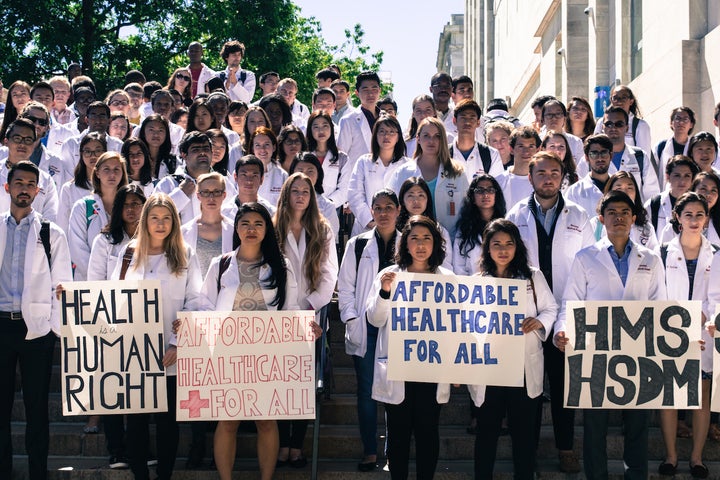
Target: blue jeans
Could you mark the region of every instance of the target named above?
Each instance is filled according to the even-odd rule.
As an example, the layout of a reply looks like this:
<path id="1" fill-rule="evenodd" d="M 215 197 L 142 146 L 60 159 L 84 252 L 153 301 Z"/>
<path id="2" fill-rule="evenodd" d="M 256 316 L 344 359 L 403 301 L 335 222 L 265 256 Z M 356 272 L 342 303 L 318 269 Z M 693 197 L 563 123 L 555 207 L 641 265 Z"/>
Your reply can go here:
<path id="1" fill-rule="evenodd" d="M 359 428 L 365 456 L 377 455 L 377 402 L 371 398 L 374 372 L 375 355 L 377 336 L 377 328 L 368 324 L 367 345 L 367 351 L 363 357 L 353 355 L 353 359 L 357 380 L 357 404 Z"/>

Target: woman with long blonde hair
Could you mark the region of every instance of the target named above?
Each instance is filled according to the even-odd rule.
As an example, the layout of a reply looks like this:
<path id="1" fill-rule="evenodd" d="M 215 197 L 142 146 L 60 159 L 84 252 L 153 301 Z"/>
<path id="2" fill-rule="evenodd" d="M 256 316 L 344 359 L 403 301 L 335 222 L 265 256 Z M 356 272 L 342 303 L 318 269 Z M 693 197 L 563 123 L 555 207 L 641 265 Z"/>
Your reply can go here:
<path id="1" fill-rule="evenodd" d="M 201 301 L 200 290 L 202 279 L 198 261 L 192 249 L 185 244 L 181 232 L 180 217 L 172 199 L 164 193 L 156 193 L 149 197 L 143 207 L 135 237 L 119 252 L 117 265 L 110 279 L 117 280 L 160 280 L 160 292 L 162 300 L 164 351 L 162 361 L 166 375 L 168 412 L 155 413 L 156 429 L 157 477 L 163 479 L 171 478 L 177 454 L 179 431 L 176 419 L 176 337 L 173 331 L 173 322 L 177 317 L 177 312 L 184 310 L 203 310 L 206 304 Z M 150 414 L 140 413 L 127 415 L 127 442 L 130 467 L 135 478 L 148 479 L 149 438 L 148 429 Z"/>

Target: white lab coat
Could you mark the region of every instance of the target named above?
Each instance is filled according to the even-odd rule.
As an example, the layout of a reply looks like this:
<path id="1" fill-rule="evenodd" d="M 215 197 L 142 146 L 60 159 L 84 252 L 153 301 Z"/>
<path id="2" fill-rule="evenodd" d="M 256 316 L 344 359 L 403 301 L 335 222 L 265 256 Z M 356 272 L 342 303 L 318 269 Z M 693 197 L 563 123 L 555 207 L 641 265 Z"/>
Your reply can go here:
<path id="1" fill-rule="evenodd" d="M 52 222 L 56 222 L 58 217 L 59 200 L 56 186 L 50 175 L 41 169 L 39 172 L 39 180 L 38 184 L 39 190 L 32 204 L 33 209 L 37 212 L 44 218 Z M 9 169 L 7 165 L 7 161 L 1 161 L 0 166 L 0 212 L 9 211 L 11 202 L 10 195 L 5 190 L 5 186 Z"/>
<path id="2" fill-rule="evenodd" d="M 336 243 L 338 240 L 340 224 L 336 205 L 326 198 L 324 194 L 316 194 L 316 198 L 319 211 L 329 222 L 335 241 Z"/>
<path id="3" fill-rule="evenodd" d="M 544 358 L 542 342 L 546 340 L 556 319 L 559 307 L 542 273 L 538 270 L 533 268 L 532 273 L 533 282 L 527 281 L 527 307 L 526 318 L 531 317 L 537 318 L 542 324 L 543 328 L 534 331 L 525 336 L 524 361 L 524 377 L 528 398 L 536 398 L 543 392 L 544 366 Z M 475 385 L 469 384 L 468 389 L 475 405 L 479 407 L 484 403 L 486 387 L 485 385 Z"/>
<path id="4" fill-rule="evenodd" d="M 672 224 L 668 223 L 658 235 L 658 244 L 668 243 L 677 236 L 672 227 Z M 705 232 L 705 236 L 711 244 L 720 246 L 720 237 L 717 232 L 714 226 L 713 220 L 709 219 L 708 227 Z"/>
<path id="5" fill-rule="evenodd" d="M 481 238 L 478 239 L 478 244 L 469 251 L 461 253 L 460 248 L 461 239 L 458 230 L 454 239 L 452 251 L 452 269 L 456 275 L 461 275 L 468 276 L 479 272 L 480 270 L 479 266 L 482 254 L 482 248 Z"/>
<path id="6" fill-rule="evenodd" d="M 178 180 L 172 175 L 168 175 L 160 180 L 154 188 L 154 193 L 162 192 L 170 196 L 178 210 L 182 224 L 186 223 L 201 214 L 200 207 L 200 203 L 195 192 L 188 197 L 180 187 Z M 235 188 L 229 178 L 224 176 L 226 192 L 232 192 Z M 176 175 L 184 176 L 185 179 L 195 182 L 196 180 L 191 177 L 182 169 L 178 169 Z"/>
<path id="7" fill-rule="evenodd" d="M 371 142 L 372 132 L 365 116 L 359 107 L 346 115 L 340 120 L 337 144 L 338 148 L 347 154 L 350 169 L 352 169 L 355 163 L 360 156 L 371 152 Z"/>
<path id="8" fill-rule="evenodd" d="M 670 197 L 670 192 L 667 190 L 660 193 L 660 207 L 658 211 L 657 227 L 655 229 L 656 237 L 663 231 L 665 227 L 672 220 L 672 205 Z M 644 203 L 644 207 L 647 213 L 647 218 L 652 226 L 651 198 Z"/>
<path id="9" fill-rule="evenodd" d="M 59 155 L 62 159 L 66 168 L 70 170 L 66 174 L 67 178 L 73 175 L 74 170 L 76 166 L 81 159 L 80 152 L 80 144 L 83 138 L 89 133 L 89 129 L 86 129 L 78 135 L 68 138 L 64 141 Z M 122 147 L 123 142 L 115 137 L 105 134 L 105 137 L 107 145 L 107 151 L 120 152 Z"/>
<path id="10" fill-rule="evenodd" d="M 633 139 L 632 126 L 634 116 L 632 113 L 628 113 L 628 130 L 625 136 L 625 143 L 632 146 L 636 146 L 642 149 L 646 152 L 651 152 L 652 146 L 650 126 L 644 119 L 639 119 L 635 137 Z M 603 133 L 604 126 L 603 123 L 604 119 L 600 119 L 596 124 L 594 133 Z"/>
<path id="11" fill-rule="evenodd" d="M 659 183 L 661 190 L 665 189 L 667 184 L 665 176 L 665 171 L 668 160 L 674 156 L 674 138 L 672 137 L 666 139 L 664 147 L 661 152 L 659 149 L 661 141 L 654 147 L 653 152 L 657 160 Z M 690 136 L 685 144 L 683 151 L 683 155 L 687 155 Z"/>
<path id="12" fill-rule="evenodd" d="M 481 156 L 479 152 L 478 143 L 476 142 L 471 152 L 466 160 L 457 145 L 457 139 L 450 146 L 452 157 L 455 161 L 462 165 L 469 182 L 475 177 L 484 173 L 496 177 L 505 171 L 499 152 L 494 147 L 489 147 L 491 160 L 489 171 L 485 172 Z"/>
<path id="13" fill-rule="evenodd" d="M 234 220 L 238 210 L 237 196 L 226 198 L 221 207 L 221 214 L 229 218 Z M 271 217 L 275 214 L 276 210 L 276 206 L 272 205 L 268 201 L 261 197 L 258 197 L 257 202 L 265 207 L 268 211 Z"/>
<path id="14" fill-rule="evenodd" d="M 41 145 L 42 152 L 38 168 L 43 171 L 49 174 L 55 185 L 56 192 L 59 192 L 63 184 L 70 179 L 67 175 L 68 169 L 60 156 L 52 152 L 45 147 Z"/>
<path id="15" fill-rule="evenodd" d="M 240 282 L 237 258 L 237 250 L 234 250 L 228 267 L 220 279 L 220 290 L 218 291 L 218 279 L 221 256 L 216 257 L 211 261 L 209 269 L 201 288 L 201 292 L 204 302 L 209 305 L 209 309 L 217 311 L 232 311 L 237 290 Z M 282 310 L 295 310 L 300 309 L 297 300 L 298 293 L 296 279 L 292 266 L 286 259 L 287 271 L 286 293 L 285 300 Z M 271 305 L 276 295 L 276 289 L 270 289 L 262 288 L 262 294 L 268 310 L 277 310 L 277 306 Z M 261 286 L 268 281 L 272 273 L 271 267 L 266 264 L 260 267 L 258 277 Z"/>
<path id="16" fill-rule="evenodd" d="M 87 281 L 100 281 L 110 279 L 111 275 L 120 259 L 118 257 L 119 252 L 128 244 L 131 238 L 123 231 L 123 240 L 118 244 L 112 244 L 110 234 L 104 233 L 96 236 L 92 244 L 87 270 Z"/>
<path id="17" fill-rule="evenodd" d="M 202 68 L 199 76 L 197 82 L 197 94 L 205 93 L 205 86 L 206 82 L 216 75 L 216 72 L 203 63 L 202 64 Z M 190 72 L 190 65 L 187 65 L 186 69 Z"/>
<path id="18" fill-rule="evenodd" d="M 649 221 L 641 226 L 634 224 L 631 226 L 630 239 L 634 242 L 651 250 L 655 250 L 659 245 L 658 239 Z M 594 240 L 597 241 L 607 236 L 606 229 L 599 220 L 599 215 L 590 219 L 593 232 Z"/>
<path id="19" fill-rule="evenodd" d="M 594 217 L 597 213 L 598 205 L 604 194 L 595 184 L 588 173 L 577 182 L 569 186 L 567 190 L 563 194 L 564 198 L 577 204 L 585 210 L 589 217 Z"/>
<path id="20" fill-rule="evenodd" d="M 633 242 L 629 256 L 628 275 L 624 287 L 608 250 L 612 245 L 607 238 L 603 239 L 577 253 L 568 277 L 559 315 L 554 327 L 556 333 L 566 331 L 566 302 L 576 300 L 666 300 L 665 272 L 660 257 L 654 252 Z"/>
<path id="21" fill-rule="evenodd" d="M 594 243 L 593 232 L 587 213 L 581 207 L 565 199 L 565 204 L 561 211 L 558 204 L 557 218 L 552 243 L 552 291 L 558 304 L 562 301 L 562 296 L 571 266 L 576 253 L 582 249 Z M 519 230 L 528 252 L 528 261 L 534 268 L 540 268 L 537 223 L 529 207 L 529 202 L 535 199 L 528 197 L 516 205 L 507 213 L 506 218 L 515 224 Z"/>
<path id="22" fill-rule="evenodd" d="M 327 232 L 323 249 L 326 253 L 321 263 L 316 289 L 310 292 L 308 279 L 305 274 L 304 261 L 307 246 L 305 229 L 303 228 L 297 242 L 292 232 L 288 232 L 284 245 L 284 253 L 288 262 L 292 265 L 296 280 L 298 293 L 298 304 L 302 310 L 319 310 L 330 302 L 337 282 L 338 272 L 338 261 L 334 238 L 330 231 Z"/>
<path id="23" fill-rule="evenodd" d="M 50 223 L 50 238 L 51 266 L 49 266 L 45 250 L 40 238 L 41 218 L 39 214 L 33 210 L 30 214 L 30 227 L 25 248 L 25 259 L 23 267 L 23 289 L 21 303 L 23 318 L 28 330 L 25 340 L 31 340 L 45 336 L 51 331 L 60 337 L 60 305 L 55 295 L 55 289 L 58 284 L 65 284 L 72 281 L 71 265 L 69 261 L 70 256 L 65 235 L 57 225 Z M 0 215 L 0 254 L 5 252 L 7 237 L 7 225 L 6 221 L 10 214 L 8 210 Z"/>
<path id="24" fill-rule="evenodd" d="M 336 159 L 332 153 L 328 151 L 322 164 L 323 174 L 323 193 L 337 208 L 344 205 L 348 199 L 348 189 L 353 167 L 348 164 L 348 157 L 343 151 L 339 151 L 339 155 Z"/>
<path id="25" fill-rule="evenodd" d="M 665 279 L 668 299 L 677 301 L 694 300 L 700 301 L 703 305 L 703 311 L 708 319 L 713 318 L 708 313 L 708 288 L 711 278 L 711 267 L 714 253 L 711 243 L 703 237 L 697 263 L 693 286 L 693 296 L 689 299 L 689 280 L 685 256 L 678 237 L 674 237 L 667 245 L 667 253 L 665 265 Z M 707 347 L 701 353 L 701 360 L 702 370 L 706 372 L 713 371 L 713 347 L 714 343 L 703 324 L 702 328 L 702 337 Z"/>
<path id="26" fill-rule="evenodd" d="M 234 219 L 231 219 L 223 215 L 221 224 L 222 252 L 229 252 L 233 250 Z M 182 225 L 181 230 L 185 243 L 191 247 L 195 251 L 197 251 L 198 228 L 199 216 Z"/>
<path id="27" fill-rule="evenodd" d="M 438 169 L 437 181 L 434 193 L 434 208 L 437 221 L 449 232 L 451 239 L 455 234 L 455 229 L 462 201 L 469 187 L 469 182 L 466 175 L 462 173 L 456 177 L 452 178 L 445 174 L 444 168 L 441 164 Z M 421 171 L 415 160 L 409 161 L 395 172 L 392 177 L 389 185 L 392 190 L 398 193 L 403 182 L 413 176 L 418 177 L 422 176 Z"/>
<path id="28" fill-rule="evenodd" d="M 60 156 L 63 144 L 67 139 L 80 134 L 77 125 L 77 117 L 73 121 L 67 124 L 60 124 L 56 122 L 53 122 L 48 133 L 48 138 L 46 144 L 48 149 L 54 154 Z"/>
<path id="29" fill-rule="evenodd" d="M 95 239 L 109 222 L 109 216 L 105 209 L 100 194 L 91 194 L 76 201 L 71 210 L 69 225 L 67 236 L 72 261 L 75 266 L 74 277 L 75 281 L 82 281 L 87 280 L 88 266 L 92 246 Z M 88 217 L 88 199 L 92 205 L 93 213 Z"/>
<path id="30" fill-rule="evenodd" d="M 254 72 L 250 71 L 251 70 L 238 69 L 235 74 L 238 81 L 232 88 L 228 89 L 226 87 L 227 93 L 231 100 L 244 102 L 248 104 L 251 102 L 255 92 L 256 86 L 256 78 Z M 245 72 L 246 76 L 245 80 L 241 84 L 240 79 L 242 72 Z M 228 78 L 229 72 L 229 68 L 224 69 L 225 78 Z M 202 93 L 199 90 L 198 93 Z"/>
<path id="31" fill-rule="evenodd" d="M 284 183 L 288 176 L 286 171 L 276 163 L 270 162 L 268 165 L 258 192 L 259 196 L 265 199 L 272 205 L 276 206 Z"/>
<path id="32" fill-rule="evenodd" d="M 177 275 L 171 273 L 168 263 L 165 258 L 161 259 L 155 272 L 149 271 L 147 265 L 139 264 L 135 270 L 137 259 L 135 254 L 132 259 L 125 275 L 125 280 L 161 280 L 160 293 L 162 302 L 164 349 L 177 345 L 176 336 L 172 331 L 172 324 L 178 317 L 178 311 L 195 311 L 207 309 L 207 305 L 200 293 L 202 277 L 198 260 L 191 248 L 186 247 L 187 262 L 188 266 Z M 111 276 L 111 280 L 118 280 L 122 269 L 122 259 L 128 246 L 135 243 L 131 242 L 118 253 L 119 260 Z M 176 364 L 165 368 L 166 376 L 176 376 Z"/>
<path id="33" fill-rule="evenodd" d="M 373 158 L 371 153 L 360 157 L 355 163 L 350 178 L 348 192 L 348 203 L 355 217 L 355 222 L 352 233 L 356 235 L 366 230 L 367 224 L 373 220 L 371 211 L 372 197 L 378 191 L 389 186 L 394 173 L 411 160 L 404 156 L 391 163 L 386 167 L 380 159 Z M 399 187 L 395 192 L 399 192 Z"/>
<path id="34" fill-rule="evenodd" d="M 350 239 L 346 245 L 345 252 L 340 267 L 338 278 L 338 299 L 341 321 L 345 323 L 345 350 L 347 354 L 362 357 L 367 353 L 367 330 L 366 315 L 367 301 L 371 287 L 379 269 L 379 257 L 378 246 L 375 236 L 375 228 Z M 355 252 L 355 245 L 359 238 L 368 239 L 358 262 Z M 400 233 L 396 231 L 395 246 L 396 250 L 400 239 Z"/>
<path id="35" fill-rule="evenodd" d="M 369 293 L 366 311 L 368 322 L 379 329 L 375 354 L 375 361 L 372 392 L 372 398 L 377 401 L 396 405 L 402 403 L 405 397 L 405 381 L 392 381 L 387 378 L 389 322 L 393 300 L 380 297 L 381 282 L 380 278 L 386 272 L 393 272 L 398 273 L 407 271 L 395 265 L 384 269 L 376 275 Z M 437 403 L 447 403 L 450 395 L 450 383 L 438 383 L 436 394 Z M 452 272 L 442 267 L 438 267 L 437 275 L 452 275 Z"/>
<path id="36" fill-rule="evenodd" d="M 506 170 L 498 175 L 496 179 L 502 190 L 506 205 L 508 210 L 523 199 L 527 199 L 534 191 L 528 175 L 518 175 L 513 173 L 509 170 Z"/>
<path id="37" fill-rule="evenodd" d="M 88 189 L 78 187 L 75 183 L 73 179 L 72 179 L 63 185 L 60 191 L 57 224 L 66 234 L 69 230 L 69 224 L 72 208 L 76 201 L 84 197 L 92 194 L 92 190 L 90 186 Z"/>

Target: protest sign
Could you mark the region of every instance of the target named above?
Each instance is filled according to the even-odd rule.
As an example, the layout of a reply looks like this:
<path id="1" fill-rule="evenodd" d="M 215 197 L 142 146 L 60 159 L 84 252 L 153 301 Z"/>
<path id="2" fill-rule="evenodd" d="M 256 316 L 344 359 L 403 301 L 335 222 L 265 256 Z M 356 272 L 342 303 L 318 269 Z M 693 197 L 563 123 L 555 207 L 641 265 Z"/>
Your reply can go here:
<path id="1" fill-rule="evenodd" d="M 720 327 L 720 304 L 718 304 L 714 313 L 714 323 L 716 327 L 714 337 L 712 340 L 712 345 L 706 348 L 713 348 L 713 375 L 711 401 L 711 412 L 720 412 L 720 391 L 718 391 L 720 379 L 720 332 L 717 327 Z"/>
<path id="2" fill-rule="evenodd" d="M 315 319 L 314 311 L 247 311 L 243 312 L 178 312 L 181 323 L 177 335 L 178 352 L 177 369 L 177 417 L 179 421 L 200 420 L 312 419 L 315 415 L 315 343 L 310 323 Z"/>
<path id="3" fill-rule="evenodd" d="M 163 412 L 167 411 L 166 379 L 162 361 L 164 350 L 163 321 L 159 281 L 124 281 L 72 282 L 64 285 L 65 290 L 60 298 L 62 393 L 63 415 L 113 414 Z"/>
<path id="4" fill-rule="evenodd" d="M 392 306 L 389 321 L 388 352 L 388 376 L 389 380 L 510 386 L 523 386 L 525 339 L 520 328 L 525 316 L 529 282 L 522 280 L 510 280 L 479 276 L 467 277 L 404 273 L 397 273 L 391 292 Z"/>
<path id="5" fill-rule="evenodd" d="M 701 301 L 569 301 L 567 305 L 566 335 L 569 339 L 565 357 L 565 406 L 570 408 L 675 409 L 695 409 L 701 406 L 701 347 L 699 343 L 701 336 Z"/>

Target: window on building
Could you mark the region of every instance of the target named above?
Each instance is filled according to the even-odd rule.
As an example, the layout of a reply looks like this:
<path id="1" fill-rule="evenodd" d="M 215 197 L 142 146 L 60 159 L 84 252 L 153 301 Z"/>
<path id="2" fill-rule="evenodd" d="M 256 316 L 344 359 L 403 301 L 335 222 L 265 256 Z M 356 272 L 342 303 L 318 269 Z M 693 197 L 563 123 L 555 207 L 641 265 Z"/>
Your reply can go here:
<path id="1" fill-rule="evenodd" d="M 642 49 L 643 45 L 642 30 L 642 0 L 630 0 L 630 67 L 631 79 L 634 79 L 642 73 Z"/>

